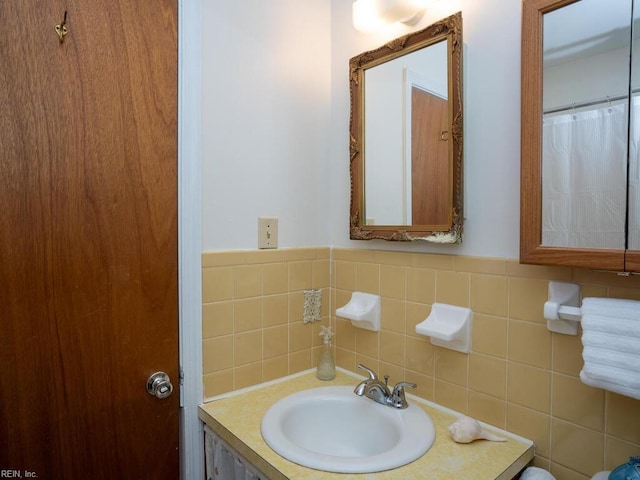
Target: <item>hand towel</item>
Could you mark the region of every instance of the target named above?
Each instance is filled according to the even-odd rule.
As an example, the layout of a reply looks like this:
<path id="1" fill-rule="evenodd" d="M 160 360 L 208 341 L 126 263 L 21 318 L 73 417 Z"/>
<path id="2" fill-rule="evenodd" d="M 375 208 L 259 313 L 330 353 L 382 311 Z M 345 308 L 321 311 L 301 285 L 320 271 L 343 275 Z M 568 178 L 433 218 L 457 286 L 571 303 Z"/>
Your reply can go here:
<path id="1" fill-rule="evenodd" d="M 585 347 L 591 347 L 605 349 L 605 350 L 621 352 L 632 354 L 640 354 L 638 350 L 638 342 L 636 338 L 632 337 L 627 337 L 619 335 L 614 335 L 598 331 L 591 331 L 583 326 L 582 343 Z M 616 345 L 616 349 L 612 350 L 611 345 Z"/>
<path id="2" fill-rule="evenodd" d="M 582 372 L 587 376 L 594 381 L 599 381 L 603 382 L 619 384 L 638 391 L 640 396 L 640 373 L 626 369 L 614 367 L 607 365 L 598 364 L 591 362 L 585 362 Z"/>
<path id="3" fill-rule="evenodd" d="M 592 331 L 600 331 L 612 334 L 622 335 L 626 337 L 635 337 L 640 338 L 640 302 L 636 301 L 628 300 L 605 298 L 585 298 L 582 303 L 582 320 L 583 328 Z"/>
<path id="4" fill-rule="evenodd" d="M 640 301 L 594 298 L 585 298 L 582 303 L 582 336 L 584 365 L 580 375 L 581 380 L 587 385 L 608 390 L 640 400 Z"/>
<path id="5" fill-rule="evenodd" d="M 582 300 L 582 308 L 586 308 L 590 314 L 612 316 L 612 312 L 617 316 L 622 315 L 622 318 L 626 318 L 636 320 L 640 317 L 639 311 L 640 307 L 640 301 L 624 299 L 610 298 L 603 298 L 589 297 Z"/>
<path id="6" fill-rule="evenodd" d="M 580 378 L 583 383 L 587 385 L 606 390 L 626 396 L 632 398 L 640 400 L 640 395 L 637 390 L 625 386 L 618 383 L 612 383 L 599 380 L 595 380 L 590 377 L 583 372 L 585 371 L 580 371 Z"/>
<path id="7" fill-rule="evenodd" d="M 617 316 L 615 312 L 612 312 L 611 315 L 607 316 L 601 314 L 597 315 L 585 313 L 584 307 L 582 310 L 582 324 L 584 329 L 585 321 L 587 330 L 605 332 L 612 334 L 628 337 L 640 338 L 640 321 L 636 320 L 627 319 Z"/>
<path id="8" fill-rule="evenodd" d="M 606 348 L 600 348 L 596 346 L 589 346 L 585 343 L 586 347 L 583 352 L 583 359 L 585 360 L 585 364 L 597 364 L 604 365 L 640 373 L 640 351 L 637 355 L 633 352 L 629 353 L 620 351 L 612 351 Z M 632 344 L 632 342 L 627 343 Z"/>

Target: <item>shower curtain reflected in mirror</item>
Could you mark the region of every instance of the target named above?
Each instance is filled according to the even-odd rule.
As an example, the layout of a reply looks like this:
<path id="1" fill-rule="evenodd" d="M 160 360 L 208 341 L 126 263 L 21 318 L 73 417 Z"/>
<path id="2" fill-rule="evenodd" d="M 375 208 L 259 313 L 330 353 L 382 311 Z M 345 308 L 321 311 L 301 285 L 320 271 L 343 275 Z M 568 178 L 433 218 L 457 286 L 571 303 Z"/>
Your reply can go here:
<path id="1" fill-rule="evenodd" d="M 640 160 L 640 96 L 635 95 L 632 99 L 632 106 L 630 124 L 629 161 L 628 202 L 627 248 L 631 250 L 640 250 L 640 170 L 639 166 Z"/>
<path id="2" fill-rule="evenodd" d="M 567 247 L 624 249 L 626 233 L 627 177 L 627 113 L 626 102 L 600 105 L 588 109 L 545 115 L 543 124 L 542 245 Z"/>

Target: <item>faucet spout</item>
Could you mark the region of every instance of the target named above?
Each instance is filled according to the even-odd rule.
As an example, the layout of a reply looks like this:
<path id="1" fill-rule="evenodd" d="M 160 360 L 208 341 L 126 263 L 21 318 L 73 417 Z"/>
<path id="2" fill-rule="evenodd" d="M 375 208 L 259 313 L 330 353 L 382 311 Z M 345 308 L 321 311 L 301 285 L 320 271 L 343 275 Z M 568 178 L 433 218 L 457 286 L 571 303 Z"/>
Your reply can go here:
<path id="1" fill-rule="evenodd" d="M 363 364 L 358 364 L 358 368 L 367 372 L 369 379 L 363 381 L 358 384 L 354 390 L 354 393 L 359 396 L 365 395 L 366 388 L 372 380 L 377 380 L 377 376 L 375 372 L 374 372 Z"/>
<path id="2" fill-rule="evenodd" d="M 368 380 L 366 380 L 359 383 L 354 390 L 354 393 L 359 396 L 363 396 L 367 385 Z"/>
<path id="3" fill-rule="evenodd" d="M 387 404 L 388 399 L 390 395 L 390 392 L 387 386 L 378 380 L 371 380 L 365 388 L 364 392 L 364 396 L 373 400 L 378 403 L 383 404 Z"/>
<path id="4" fill-rule="evenodd" d="M 387 385 L 388 376 L 386 374 L 384 383 L 379 380 L 375 372 L 360 363 L 357 367 L 368 372 L 369 378 L 359 383 L 354 389 L 354 393 L 359 396 L 364 396 L 373 400 L 378 403 L 400 409 L 408 408 L 408 405 L 405 396 L 404 387 L 412 388 L 416 388 L 416 384 L 408 382 L 398 382 L 391 391 Z"/>
<path id="5" fill-rule="evenodd" d="M 363 364 L 358 364 L 358 368 L 365 371 L 368 375 L 370 380 L 377 380 L 378 377 L 377 377 L 376 373 L 367 367 Z"/>

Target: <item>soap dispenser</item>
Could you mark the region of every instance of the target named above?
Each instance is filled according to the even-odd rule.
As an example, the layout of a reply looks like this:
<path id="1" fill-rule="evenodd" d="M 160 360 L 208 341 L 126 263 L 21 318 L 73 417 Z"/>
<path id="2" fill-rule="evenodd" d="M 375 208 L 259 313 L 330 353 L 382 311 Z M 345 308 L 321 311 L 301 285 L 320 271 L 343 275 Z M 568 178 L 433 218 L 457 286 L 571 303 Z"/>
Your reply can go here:
<path id="1" fill-rule="evenodd" d="M 334 379 L 336 374 L 335 363 L 331 350 L 331 338 L 333 334 L 330 326 L 322 326 L 321 331 L 319 335 L 323 337 L 323 344 L 317 369 L 317 373 L 316 375 L 318 379 L 327 381 Z"/>

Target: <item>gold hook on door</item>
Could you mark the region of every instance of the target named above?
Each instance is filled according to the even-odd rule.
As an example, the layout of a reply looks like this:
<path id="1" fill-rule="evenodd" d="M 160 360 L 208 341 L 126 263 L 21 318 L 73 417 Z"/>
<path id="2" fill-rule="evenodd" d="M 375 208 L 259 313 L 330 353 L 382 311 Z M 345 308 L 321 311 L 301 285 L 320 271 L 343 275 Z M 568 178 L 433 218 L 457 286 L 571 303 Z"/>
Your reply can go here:
<path id="1" fill-rule="evenodd" d="M 64 18 L 62 23 L 55 26 L 55 30 L 59 38 L 60 45 L 64 42 L 64 38 L 66 34 L 67 36 L 68 30 L 66 25 L 67 17 L 67 11 L 65 11 L 64 14 Z"/>

